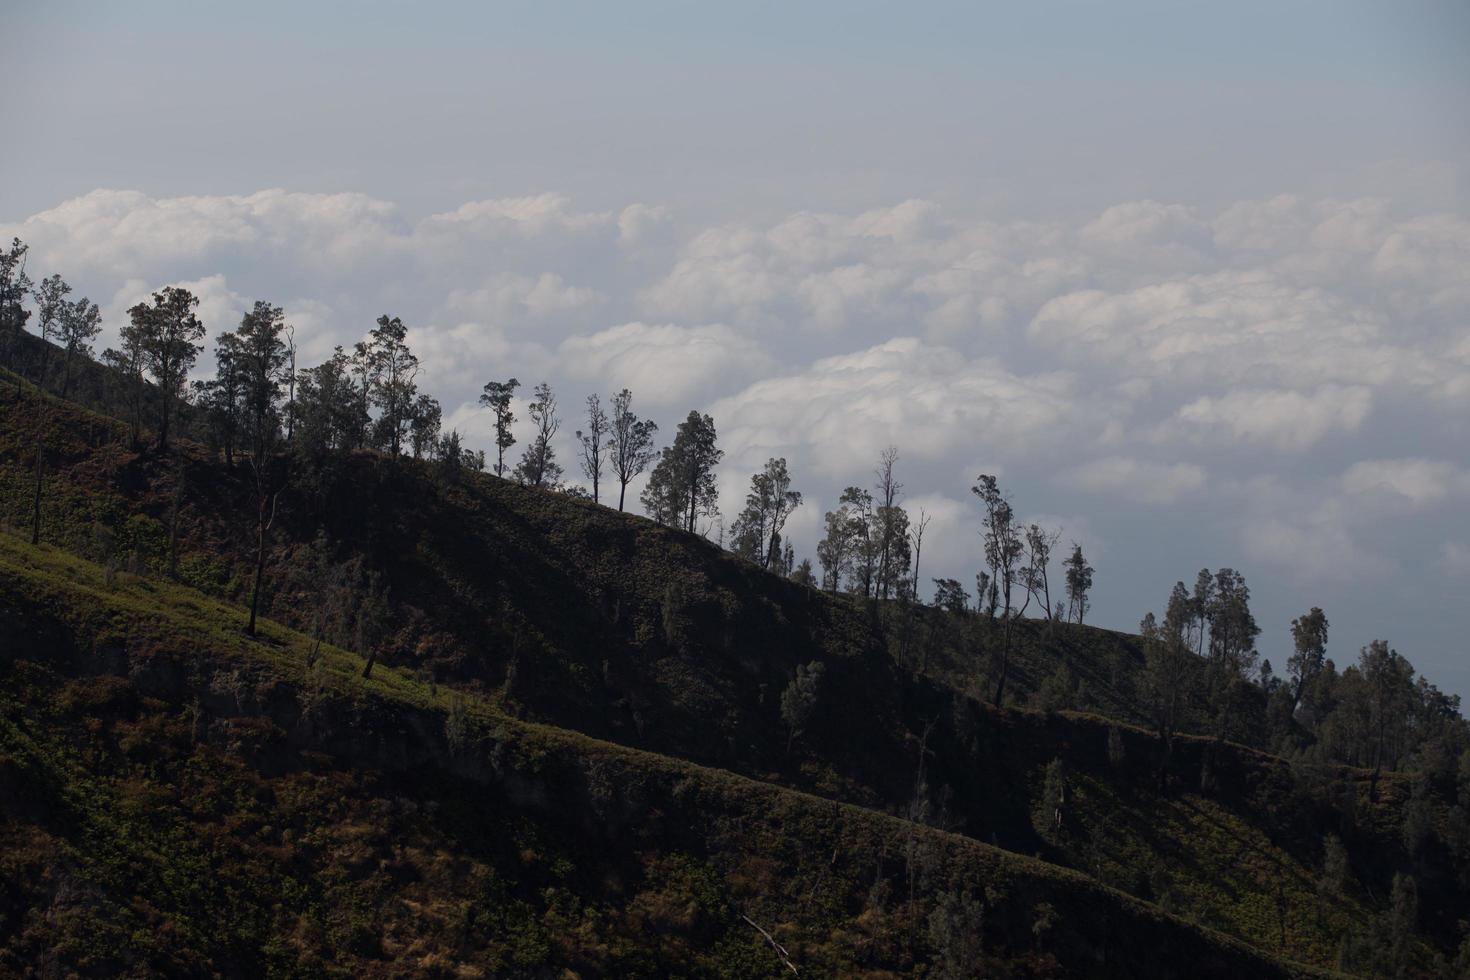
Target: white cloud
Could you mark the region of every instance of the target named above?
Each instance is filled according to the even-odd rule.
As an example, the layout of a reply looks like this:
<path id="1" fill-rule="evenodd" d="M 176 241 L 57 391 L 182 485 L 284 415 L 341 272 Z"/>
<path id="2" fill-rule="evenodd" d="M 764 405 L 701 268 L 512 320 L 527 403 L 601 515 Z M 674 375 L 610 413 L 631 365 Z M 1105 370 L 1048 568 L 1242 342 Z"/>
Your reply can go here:
<path id="1" fill-rule="evenodd" d="M 1327 385 L 1312 391 L 1238 389 L 1219 397 L 1204 396 L 1181 407 L 1161 430 L 1162 437 L 1177 436 L 1195 441 L 1218 439 L 1265 446 L 1284 452 L 1300 452 L 1312 446 L 1333 431 L 1355 432 L 1371 410 L 1372 392 L 1368 387 Z"/>
<path id="2" fill-rule="evenodd" d="M 1449 499 L 1470 495 L 1470 472 L 1446 461 L 1420 458 L 1366 460 L 1354 464 L 1345 471 L 1341 480 L 1343 490 L 1363 503 L 1374 503 L 1392 508 L 1421 509 L 1432 507 Z"/>
<path id="3" fill-rule="evenodd" d="M 1064 474 L 1063 479 L 1072 486 L 1086 491 L 1108 493 L 1141 503 L 1170 504 L 1204 486 L 1206 473 L 1200 466 L 1187 463 L 1158 463 L 1121 456 L 1111 456 L 1085 463 Z"/>
<path id="4" fill-rule="evenodd" d="M 716 401 L 711 408 L 732 461 L 755 462 L 782 453 L 797 455 L 830 476 L 866 472 L 883 446 L 897 445 L 911 458 L 932 461 L 956 455 L 971 458 L 980 448 L 1004 445 L 1018 452 L 1053 441 L 1076 423 L 1069 376 L 1058 374 L 1021 376 L 1008 371 L 995 358 L 967 359 L 953 350 L 901 337 L 858 352 L 821 359 L 798 373 L 757 382 L 738 394 Z"/>
<path id="5" fill-rule="evenodd" d="M 629 387 L 641 401 L 659 406 L 682 405 L 692 399 L 705 400 L 711 390 L 727 387 L 771 366 L 770 359 L 755 342 L 743 337 L 727 326 L 718 324 L 688 327 L 630 322 L 589 335 L 570 337 L 557 349 L 562 367 L 576 379 L 594 379 L 614 389 Z"/>

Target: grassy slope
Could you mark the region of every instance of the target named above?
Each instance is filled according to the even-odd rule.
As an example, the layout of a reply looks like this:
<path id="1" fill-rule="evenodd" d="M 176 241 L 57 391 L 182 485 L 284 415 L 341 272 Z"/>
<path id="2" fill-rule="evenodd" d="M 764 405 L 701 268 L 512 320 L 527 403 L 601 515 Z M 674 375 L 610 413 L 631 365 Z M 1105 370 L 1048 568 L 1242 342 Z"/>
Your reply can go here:
<path id="1" fill-rule="evenodd" d="M 312 600 L 300 548 L 318 525 L 389 574 L 404 624 L 393 662 L 423 669 L 523 716 L 876 808 L 898 811 L 912 801 L 920 733 L 933 721 L 927 765 L 932 819 L 973 837 L 1071 866 L 1274 951 L 1330 965 L 1342 930 L 1363 928 L 1373 898 L 1360 888 L 1318 913 L 1319 828 L 1339 822 L 1333 803 L 1303 796 L 1282 763 L 1246 750 L 1186 740 L 1173 760 L 1170 793 L 1156 792 L 1157 742 L 1130 730 L 1128 763 L 1121 772 L 1105 758 L 1108 722 L 1094 717 L 993 711 L 955 692 L 964 686 L 963 662 L 943 642 L 925 668 L 936 682 L 914 681 L 889 658 L 882 617 L 846 599 L 833 600 L 760 572 L 699 540 L 609 510 L 479 476 L 455 482 L 434 479 L 425 469 L 358 455 L 322 498 L 288 500 L 268 600 L 277 615 L 302 623 Z M 86 552 L 97 524 L 111 526 L 147 567 L 160 570 L 177 464 L 120 448 L 114 422 L 57 404 L 46 414 L 58 474 L 48 485 L 46 538 Z M 227 598 L 243 594 L 238 509 L 242 480 L 185 446 L 183 578 Z M 1050 637 L 1028 623 L 1017 659 L 1016 689 L 1031 691 L 1063 657 L 1116 717 L 1130 718 L 1131 701 L 1110 681 L 1138 658 L 1131 638 L 1089 629 L 1062 629 Z M 829 685 L 812 732 L 787 757 L 775 701 L 796 662 L 825 660 Z M 28 500 L 25 445 L 32 401 L 10 401 L 0 389 L 0 510 L 19 521 Z M 1394 804 L 1404 792 L 1391 781 L 1365 806 L 1355 831 L 1365 881 L 1398 841 Z M 1044 766 L 1057 756 L 1068 761 L 1077 790 L 1060 833 L 1036 814 Z M 1327 797 L 1369 799 L 1360 777 L 1339 771 Z M 944 630 L 944 617 L 925 610 L 914 635 Z M 1206 755 L 1219 787 L 1209 797 L 1197 792 Z"/>
<path id="2" fill-rule="evenodd" d="M 984 904 L 984 937 L 996 975 L 1228 976 L 1302 973 L 1063 870 L 944 833 L 724 773 L 511 718 L 487 701 L 433 690 L 403 671 L 382 668 L 362 682 L 356 657 L 328 647 L 314 670 L 304 667 L 309 640 L 271 623 L 258 643 L 239 634 L 240 611 L 181 587 L 125 576 L 109 587 L 100 568 L 0 536 L 0 622 L 7 636 L 0 748 L 5 847 L 4 953 L 12 969 L 46 962 L 100 973 L 197 970 L 386 973 L 391 957 L 410 969 L 533 972 L 564 965 L 590 973 L 777 975 L 781 968 L 740 913 L 773 929 L 807 975 L 879 975 L 932 960 L 927 921 L 936 897 L 954 890 Z M 906 902 L 910 867 L 919 879 L 914 906 Z M 448 702 L 463 731 L 451 741 Z"/>

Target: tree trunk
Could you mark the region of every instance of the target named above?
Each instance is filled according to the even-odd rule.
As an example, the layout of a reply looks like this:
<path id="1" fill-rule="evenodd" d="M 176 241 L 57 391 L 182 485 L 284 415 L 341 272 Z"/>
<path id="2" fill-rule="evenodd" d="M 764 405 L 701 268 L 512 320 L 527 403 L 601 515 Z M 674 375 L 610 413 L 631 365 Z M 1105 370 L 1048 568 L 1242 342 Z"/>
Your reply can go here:
<path id="1" fill-rule="evenodd" d="M 624 508 L 625 497 L 627 482 L 620 480 L 620 488 L 618 508 L 619 512 L 623 512 Z"/>

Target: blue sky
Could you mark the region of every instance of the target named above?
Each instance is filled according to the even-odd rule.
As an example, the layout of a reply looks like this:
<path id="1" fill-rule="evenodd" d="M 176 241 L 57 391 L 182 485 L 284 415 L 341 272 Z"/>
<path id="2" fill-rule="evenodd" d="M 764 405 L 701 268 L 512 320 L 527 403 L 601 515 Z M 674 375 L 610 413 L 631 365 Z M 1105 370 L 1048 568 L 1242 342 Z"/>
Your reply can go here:
<path id="1" fill-rule="evenodd" d="M 488 432 L 473 396 L 491 376 L 553 381 L 567 407 L 625 385 L 668 428 L 692 406 L 713 411 L 728 451 L 725 510 L 734 513 L 747 475 L 770 455 L 786 455 L 808 502 L 793 523 L 799 552 L 812 556 L 820 517 L 847 483 L 865 482 L 882 445 L 898 443 L 911 506 L 936 514 L 926 571 L 970 581 L 981 559 L 968 487 L 979 471 L 999 471 L 1023 515 L 1058 526 L 1095 556 L 1098 622 L 1127 629 L 1203 565 L 1241 568 L 1253 589 L 1265 656 L 1282 666 L 1290 618 L 1317 604 L 1327 610 L 1339 663 L 1381 635 L 1449 690 L 1470 694 L 1464 597 L 1470 573 L 1470 4 L 1336 2 L 1287 3 L 785 4 L 30 4 L 0 34 L 0 131 L 5 133 L 0 232 L 31 241 L 39 270 L 60 272 L 102 304 L 110 337 L 128 304 L 157 285 L 184 281 L 200 292 L 211 331 L 228 329 L 255 297 L 283 303 L 312 354 L 359 337 L 384 310 L 404 317 L 425 360 L 423 380 L 474 445 Z"/>

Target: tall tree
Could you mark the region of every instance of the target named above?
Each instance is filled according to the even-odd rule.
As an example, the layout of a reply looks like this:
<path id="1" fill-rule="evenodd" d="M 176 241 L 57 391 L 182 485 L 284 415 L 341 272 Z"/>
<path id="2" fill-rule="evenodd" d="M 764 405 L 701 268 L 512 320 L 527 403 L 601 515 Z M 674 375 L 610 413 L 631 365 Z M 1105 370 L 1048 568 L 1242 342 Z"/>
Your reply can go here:
<path id="1" fill-rule="evenodd" d="M 233 466 L 239 441 L 245 389 L 243 360 L 239 335 L 233 332 L 224 332 L 215 338 L 215 377 L 195 382 L 196 402 L 205 413 L 211 445 L 221 451 L 228 466 Z"/>
<path id="2" fill-rule="evenodd" d="M 407 329 L 399 317 L 389 317 L 385 314 L 379 317 L 367 340 L 366 357 L 370 374 L 369 397 L 380 412 L 376 425 L 376 443 L 394 457 L 399 456 L 411 422 L 412 409 L 417 393 L 415 380 L 420 364 L 405 342 Z"/>
<path id="3" fill-rule="evenodd" d="M 294 444 L 297 455 L 305 460 L 319 462 L 330 452 L 349 450 L 362 444 L 369 421 L 364 408 L 364 401 L 354 370 L 353 359 L 338 345 L 329 359 L 321 365 L 298 372 L 296 414 L 298 432 Z"/>
<path id="4" fill-rule="evenodd" d="M 600 484 L 608 449 L 609 418 L 601 406 L 600 398 L 596 393 L 586 397 L 587 429 L 575 432 L 580 446 L 580 461 L 583 472 L 592 483 L 592 495 L 594 503 L 600 502 Z"/>
<path id="5" fill-rule="evenodd" d="M 848 590 L 867 599 L 876 595 L 878 581 L 878 563 L 879 537 L 877 533 L 877 517 L 871 492 L 862 488 L 850 486 L 845 489 L 838 502 L 847 508 L 850 518 L 849 538 L 851 547 L 851 566 L 852 574 Z"/>
<path id="6" fill-rule="evenodd" d="M 123 399 L 128 407 L 131 440 L 130 444 L 134 450 L 141 448 L 143 413 L 146 391 L 144 376 L 144 328 L 133 319 L 120 330 L 121 347 L 117 349 L 110 348 L 104 351 L 102 358 L 104 364 L 110 367 L 123 388 Z"/>
<path id="7" fill-rule="evenodd" d="M 131 308 L 128 313 L 141 341 L 143 364 L 154 379 L 160 397 L 158 448 L 166 451 L 172 413 L 188 374 L 202 349 L 197 343 L 204 335 L 205 329 L 194 312 L 200 302 L 188 289 L 170 286 L 153 294 L 151 306 L 141 303 Z"/>
<path id="8" fill-rule="evenodd" d="M 417 395 L 410 411 L 409 431 L 412 455 L 416 460 L 431 454 L 437 444 L 442 423 L 442 408 L 438 400 L 426 394 Z"/>
<path id="9" fill-rule="evenodd" d="M 65 399 L 69 394 L 74 359 L 78 354 L 89 358 L 93 352 L 93 343 L 101 329 L 101 316 L 97 305 L 84 297 L 67 305 L 62 315 L 59 327 L 59 339 L 65 353 L 61 398 Z"/>
<path id="10" fill-rule="evenodd" d="M 850 575 L 853 564 L 854 542 L 854 516 L 851 506 L 843 501 L 836 510 L 826 512 L 824 519 L 825 533 L 817 547 L 818 560 L 823 569 L 823 586 L 834 596 L 840 590 L 844 576 Z"/>
<path id="11" fill-rule="evenodd" d="M 526 409 L 537 429 L 532 441 L 526 449 L 515 470 L 515 476 L 523 484 L 535 487 L 557 487 L 560 483 L 563 468 L 556 462 L 552 440 L 560 425 L 554 393 L 548 383 L 542 382 L 535 387 L 533 399 Z"/>
<path id="12" fill-rule="evenodd" d="M 713 418 L 692 410 L 678 427 L 673 444 L 663 450 L 641 498 L 649 516 L 666 525 L 680 526 L 694 534 L 698 516 L 717 514 L 717 485 L 714 468 L 723 457 L 723 451 L 716 447 L 717 436 Z"/>
<path id="13" fill-rule="evenodd" d="M 1300 703 L 1304 691 L 1321 672 L 1325 664 L 1329 624 L 1321 608 L 1313 607 L 1308 613 L 1293 620 L 1291 626 L 1294 650 L 1288 659 L 1287 666 L 1292 685 L 1291 702 L 1293 712 Z"/>
<path id="14" fill-rule="evenodd" d="M 910 595 L 913 600 L 920 601 L 918 592 L 919 570 L 923 537 L 932 518 L 921 508 L 918 520 L 913 524 L 910 534 L 913 547 L 913 558 L 912 581 L 910 588 Z"/>
<path id="15" fill-rule="evenodd" d="M 1028 605 L 1032 597 L 1042 603 L 1047 620 L 1052 619 L 1052 606 L 1049 589 L 1049 565 L 1052 552 L 1060 537 L 1060 531 L 1048 531 L 1035 522 L 1026 527 L 1024 532 L 1026 565 L 1022 570 L 1023 583 L 1028 593 Z"/>
<path id="16" fill-rule="evenodd" d="M 279 496 L 279 461 L 276 457 L 281 429 L 279 406 L 287 380 L 288 354 L 284 336 L 285 326 L 282 308 L 258 300 L 251 311 L 244 316 L 238 330 L 240 370 L 243 384 L 243 426 L 256 497 L 255 560 L 247 634 L 254 636 L 265 569 L 267 536 L 274 523 Z"/>
<path id="17" fill-rule="evenodd" d="M 995 706 L 1002 706 L 1011 650 L 1014 619 L 1012 604 L 1012 589 L 1024 547 L 1017 529 L 1013 507 L 1001 491 L 995 476 L 982 474 L 972 491 L 981 501 L 985 509 L 983 521 L 984 545 L 986 560 L 992 572 L 993 581 L 998 582 L 1003 600 L 1003 643 L 994 699 Z"/>
<path id="18" fill-rule="evenodd" d="M 43 391 L 47 373 L 47 363 L 52 340 L 59 336 L 60 325 L 70 305 L 65 298 L 71 289 L 57 274 L 44 279 L 33 291 L 37 312 L 38 331 L 43 342 L 40 348 L 40 360 L 36 381 L 36 405 L 34 442 L 35 452 L 31 544 L 39 544 L 45 456 L 44 438 L 46 430 L 47 402 Z"/>
<path id="19" fill-rule="evenodd" d="M 651 420 L 641 419 L 631 410 L 631 392 L 625 388 L 615 394 L 608 436 L 610 447 L 610 463 L 619 483 L 619 511 L 623 510 L 627 486 L 635 478 L 658 456 L 653 441 L 659 427 Z"/>
<path id="20" fill-rule="evenodd" d="M 737 517 L 732 529 L 735 541 L 735 551 L 769 569 L 783 557 L 778 551 L 782 531 L 791 514 L 802 502 L 802 493 L 790 489 L 791 480 L 785 458 L 770 458 L 761 472 L 753 475 L 744 510 Z"/>
<path id="21" fill-rule="evenodd" d="M 44 388 L 47 378 L 47 369 L 51 344 L 60 339 L 61 327 L 70 305 L 66 298 L 72 289 L 57 273 L 47 277 L 34 287 L 32 294 L 36 308 L 37 333 L 44 342 L 40 349 L 40 360 L 36 381 L 38 388 Z"/>
<path id="22" fill-rule="evenodd" d="M 1089 603 L 1088 594 L 1092 586 L 1094 570 L 1087 562 L 1080 545 L 1074 542 L 1072 556 L 1064 563 L 1069 617 L 1079 624 L 1083 624 Z"/>
<path id="23" fill-rule="evenodd" d="M 904 485 L 896 480 L 894 470 L 899 454 L 897 447 L 889 446 L 882 450 L 875 472 L 874 498 L 876 505 L 876 524 L 877 592 L 881 598 L 887 599 L 894 579 L 889 569 L 895 558 L 895 551 L 901 544 L 906 548 L 906 533 L 901 533 L 898 527 L 899 501 Z M 906 532 L 907 518 L 904 513 L 902 523 Z"/>
<path id="24" fill-rule="evenodd" d="M 484 384 L 480 400 L 480 404 L 491 409 L 494 413 L 497 454 L 495 475 L 505 477 L 505 451 L 516 443 L 511 430 L 515 417 L 512 410 L 512 399 L 514 391 L 521 383 L 513 377 L 504 382 L 491 381 Z"/>
<path id="25" fill-rule="evenodd" d="M 1215 595 L 1215 580 L 1209 569 L 1204 567 L 1197 575 L 1192 601 L 1196 618 L 1195 631 L 1195 653 L 1202 658 L 1205 654 L 1205 640 L 1208 633 L 1208 626 Z"/>

